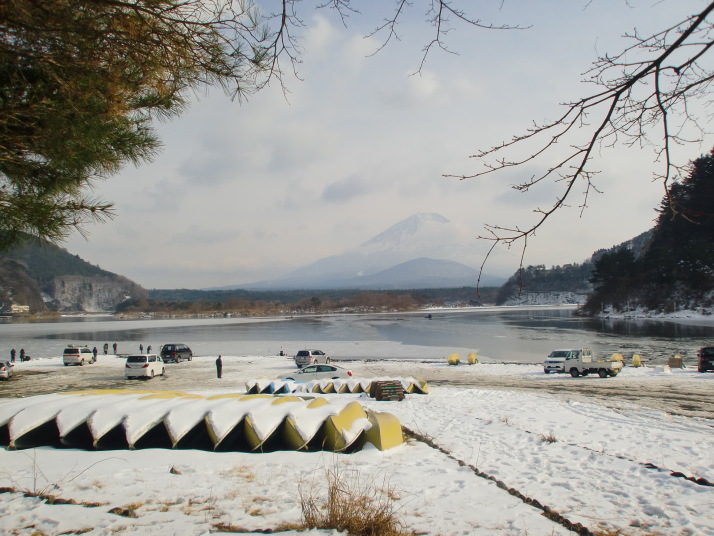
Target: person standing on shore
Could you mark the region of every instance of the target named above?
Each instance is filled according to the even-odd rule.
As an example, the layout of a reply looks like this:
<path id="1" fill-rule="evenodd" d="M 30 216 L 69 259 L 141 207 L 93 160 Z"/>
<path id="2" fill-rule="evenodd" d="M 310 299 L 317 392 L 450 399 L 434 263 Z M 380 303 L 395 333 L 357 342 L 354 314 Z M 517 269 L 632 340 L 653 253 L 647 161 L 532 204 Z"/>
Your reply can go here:
<path id="1" fill-rule="evenodd" d="M 144 354 L 143 353 L 144 349 L 143 344 L 141 344 L 139 345 L 140 353 Z"/>
<path id="2" fill-rule="evenodd" d="M 20 361 L 23 362 L 25 361 L 25 352 L 24 348 L 20 350 Z"/>
<path id="3" fill-rule="evenodd" d="M 217 378 L 222 378 L 222 357 L 220 354 L 216 360 L 216 366 Z"/>
<path id="4" fill-rule="evenodd" d="M 97 359 L 98 351 L 96 346 L 94 346 L 92 351 L 93 357 L 93 363 L 96 363 Z M 105 350 L 105 354 L 106 356 L 106 352 Z"/>
<path id="5" fill-rule="evenodd" d="M 108 343 L 105 343 L 103 347 L 104 355 L 106 355 L 108 354 L 108 350 L 109 346 Z"/>
<path id="6" fill-rule="evenodd" d="M 117 347 L 118 347 L 116 342 L 114 343 L 113 344 L 113 352 L 115 356 L 117 353 Z"/>
<path id="7" fill-rule="evenodd" d="M 13 362 L 13 364 L 16 360 L 16 350 L 13 348 L 10 353 L 11 357 L 11 362 Z"/>

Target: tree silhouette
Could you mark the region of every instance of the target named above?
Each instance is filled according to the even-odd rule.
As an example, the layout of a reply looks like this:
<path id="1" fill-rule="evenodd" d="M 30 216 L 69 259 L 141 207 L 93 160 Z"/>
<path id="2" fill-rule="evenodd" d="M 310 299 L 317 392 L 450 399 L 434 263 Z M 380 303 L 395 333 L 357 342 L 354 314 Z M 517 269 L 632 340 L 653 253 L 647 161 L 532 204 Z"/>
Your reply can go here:
<path id="1" fill-rule="evenodd" d="M 596 262 L 592 280 L 595 290 L 584 306 L 587 311 L 596 312 L 606 307 L 621 310 L 627 304 L 653 310 L 671 311 L 678 308 L 705 307 L 714 304 L 714 216 L 711 209 L 714 199 L 714 152 L 696 159 L 689 167 L 687 176 L 671 185 L 661 204 L 657 223 L 652 233 L 650 241 L 642 255 L 636 258 L 632 250 L 624 249 L 604 254 Z"/>

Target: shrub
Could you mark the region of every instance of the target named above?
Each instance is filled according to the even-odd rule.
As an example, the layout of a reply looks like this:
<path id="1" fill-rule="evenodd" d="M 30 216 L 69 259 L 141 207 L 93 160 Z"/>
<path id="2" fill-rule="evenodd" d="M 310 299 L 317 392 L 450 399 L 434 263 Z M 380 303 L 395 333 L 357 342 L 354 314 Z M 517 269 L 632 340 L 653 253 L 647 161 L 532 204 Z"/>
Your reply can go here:
<path id="1" fill-rule="evenodd" d="M 405 536 L 412 534 L 405 530 L 394 503 L 396 495 L 387 482 L 383 488 L 376 487 L 373 482 L 362 482 L 358 474 L 353 478 L 346 478 L 345 474 L 336 467 L 326 470 L 327 484 L 327 498 L 316 497 L 312 489 L 308 494 L 300 490 L 302 512 L 305 528 L 345 530 L 350 536 Z"/>
<path id="2" fill-rule="evenodd" d="M 557 442 L 557 439 L 552 432 L 547 434 L 540 434 L 539 437 L 540 441 L 543 442 L 553 443 Z"/>

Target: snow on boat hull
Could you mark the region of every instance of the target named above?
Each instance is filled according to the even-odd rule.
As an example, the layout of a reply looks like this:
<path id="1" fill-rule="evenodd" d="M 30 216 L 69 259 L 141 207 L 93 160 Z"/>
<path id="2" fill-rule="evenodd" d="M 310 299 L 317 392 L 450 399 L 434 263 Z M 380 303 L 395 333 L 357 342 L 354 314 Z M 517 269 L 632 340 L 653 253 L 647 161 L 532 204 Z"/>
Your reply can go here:
<path id="1" fill-rule="evenodd" d="M 305 400 L 295 396 L 254 395 L 236 394 L 207 397 L 173 391 L 99 390 L 37 396 L 25 400 L 25 408 L 18 404 L 0 405 L 0 410 L 7 410 L 4 422 L 0 424 L 0 443 L 11 449 L 21 449 L 42 446 L 60 446 L 89 449 L 183 448 L 226 451 L 327 450 L 338 452 L 358 450 L 368 443 L 383 451 L 403 443 L 401 427 L 397 418 L 390 414 L 370 412 L 354 401 L 347 404 L 332 403 L 322 399 Z"/>

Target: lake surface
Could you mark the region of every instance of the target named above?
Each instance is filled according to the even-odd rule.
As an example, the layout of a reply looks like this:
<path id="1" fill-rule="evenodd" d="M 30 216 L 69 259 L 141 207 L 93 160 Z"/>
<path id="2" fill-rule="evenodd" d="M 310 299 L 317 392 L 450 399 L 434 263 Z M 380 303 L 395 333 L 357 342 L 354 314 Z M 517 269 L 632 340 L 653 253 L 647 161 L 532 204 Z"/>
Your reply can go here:
<path id="1" fill-rule="evenodd" d="M 618 351 L 628 359 L 636 352 L 652 363 L 666 362 L 667 358 L 679 354 L 692 365 L 698 347 L 714 344 L 714 321 L 682 320 L 677 321 L 581 318 L 573 315 L 573 308 L 540 307 L 536 308 L 474 308 L 466 310 L 433 310 L 429 319 L 426 312 L 408 313 L 253 319 L 231 318 L 210 319 L 112 320 L 106 318 L 67 318 L 47 323 L 0 321 L 0 356 L 9 356 L 10 348 L 23 349 L 33 357 L 59 356 L 66 344 L 97 346 L 101 355 L 103 344 L 117 342 L 120 355 L 139 351 L 139 343 L 158 351 L 160 345 L 171 342 L 187 343 L 196 355 L 276 355 L 281 350 L 290 355 L 303 347 L 317 347 L 339 359 L 392 358 L 440 358 L 454 352 L 465 353 L 474 351 L 483 361 L 539 363 L 555 348 L 590 347 L 600 359 Z"/>

